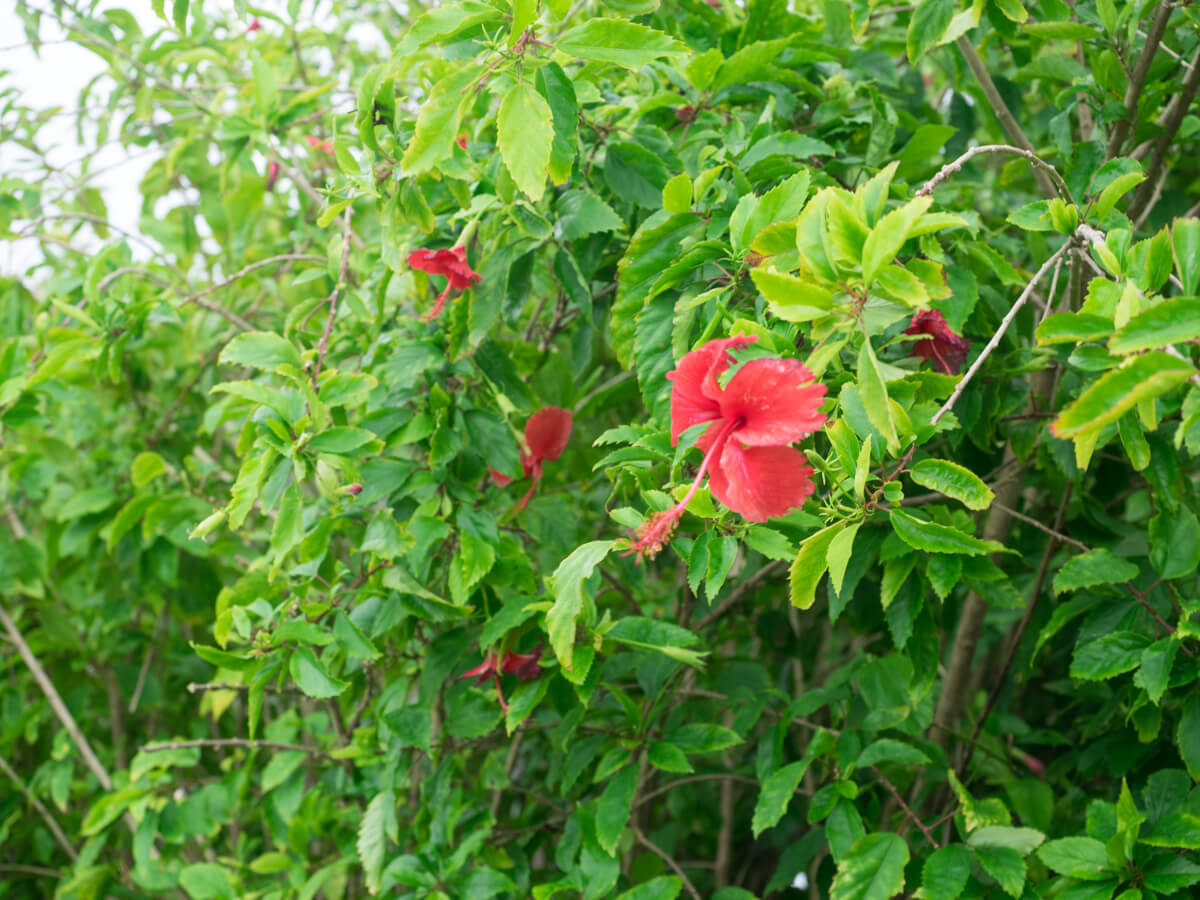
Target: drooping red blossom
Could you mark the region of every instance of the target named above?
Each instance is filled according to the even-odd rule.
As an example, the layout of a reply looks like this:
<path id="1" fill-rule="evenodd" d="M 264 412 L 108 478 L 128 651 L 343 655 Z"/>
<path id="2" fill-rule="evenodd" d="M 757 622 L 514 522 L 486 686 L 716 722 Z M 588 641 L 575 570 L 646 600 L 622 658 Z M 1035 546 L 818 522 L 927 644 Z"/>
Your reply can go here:
<path id="1" fill-rule="evenodd" d="M 255 18 L 250 22 L 246 30 L 246 33 L 250 33 L 254 32 L 258 30 L 262 27 L 259 19 Z"/>
<path id="2" fill-rule="evenodd" d="M 465 151 L 467 148 L 467 137 L 465 134 L 461 134 L 456 137 L 456 142 L 461 149 Z"/>
<path id="3" fill-rule="evenodd" d="M 532 484 L 526 493 L 515 507 L 514 512 L 523 509 L 532 497 L 542 474 L 542 463 L 556 461 L 564 450 L 570 436 L 572 425 L 572 411 L 557 407 L 551 406 L 540 409 L 527 420 L 524 432 L 524 446 L 519 454 L 524 477 L 532 477 Z M 488 470 L 493 481 L 500 487 L 505 487 L 515 479 L 488 466 Z"/>
<path id="4" fill-rule="evenodd" d="M 929 335 L 929 337 L 912 343 L 910 354 L 932 362 L 947 375 L 955 374 L 964 365 L 970 345 L 969 341 L 951 330 L 940 311 L 931 309 L 921 311 L 915 314 L 910 325 L 902 333 L 909 334 Z"/>
<path id="5" fill-rule="evenodd" d="M 334 155 L 334 151 L 333 146 L 330 140 L 321 140 L 312 135 L 306 135 L 305 140 L 312 149 L 326 154 L 331 157 Z"/>
<path id="6" fill-rule="evenodd" d="M 278 178 L 280 171 L 280 164 L 276 161 L 269 161 L 267 169 L 267 175 L 265 188 L 267 192 L 271 192 Z"/>
<path id="7" fill-rule="evenodd" d="M 489 679 L 493 680 L 501 707 L 507 713 L 508 706 L 501 690 L 500 674 L 512 674 L 525 681 L 537 679 L 541 673 L 540 659 L 544 645 L 540 643 L 529 653 L 520 653 L 509 650 L 499 653 L 492 651 L 487 652 L 481 664 L 460 674 L 456 680 L 475 677 L 477 686 L 481 686 Z"/>
<path id="8" fill-rule="evenodd" d="M 801 452 L 789 446 L 821 428 L 827 418 L 818 410 L 827 390 L 800 361 L 788 359 L 754 359 L 742 365 L 723 388 L 718 379 L 733 361 L 728 350 L 755 342 L 753 335 L 711 341 L 681 358 L 678 368 L 666 376 L 673 381 L 671 402 L 672 444 L 677 444 L 682 433 L 695 425 L 709 423 L 695 445 L 706 454 L 686 495 L 672 508 L 649 518 L 640 529 L 630 552 L 652 556 L 664 547 L 682 514 L 708 474 L 712 495 L 749 521 L 761 522 L 800 507 L 813 491 L 812 472 Z"/>
<path id="9" fill-rule="evenodd" d="M 431 275 L 440 275 L 447 278 L 447 284 L 428 313 L 422 317 L 422 321 L 429 322 L 440 313 L 452 290 L 465 290 L 482 280 L 482 276 L 471 269 L 466 260 L 466 247 L 461 245 L 448 250 L 444 249 L 432 250 L 421 248 L 410 253 L 408 263 L 411 268 L 426 272 Z"/>

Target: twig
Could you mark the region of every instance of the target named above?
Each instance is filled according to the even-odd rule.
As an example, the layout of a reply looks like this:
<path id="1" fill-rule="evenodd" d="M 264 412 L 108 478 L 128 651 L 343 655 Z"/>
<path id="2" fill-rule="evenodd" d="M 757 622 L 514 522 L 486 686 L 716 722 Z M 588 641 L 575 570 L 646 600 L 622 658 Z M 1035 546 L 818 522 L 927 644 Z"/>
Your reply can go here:
<path id="1" fill-rule="evenodd" d="M 221 281 L 185 298 L 182 303 L 194 302 L 232 284 L 249 274 L 259 269 L 282 262 L 297 261 L 310 261 L 324 263 L 328 261 L 325 257 L 300 253 L 298 254 L 283 254 L 263 259 L 250 264 Z M 108 280 L 123 270 L 118 270 L 109 276 L 105 276 Z M 102 280 L 101 287 L 106 283 Z"/>
<path id="2" fill-rule="evenodd" d="M 1008 108 L 978 53 L 966 36 L 962 35 L 956 41 L 956 45 L 974 75 L 999 122 L 1011 141 L 1019 147 L 1031 154 L 1035 154 L 1035 149 Z M 1042 194 L 1049 200 L 1056 195 L 1055 187 L 1045 172 L 1035 166 L 1032 171 Z"/>
<path id="3" fill-rule="evenodd" d="M 1117 121 L 1108 141 L 1106 157 L 1110 159 L 1117 156 L 1130 131 L 1137 112 L 1137 102 L 1140 97 L 1156 51 L 1165 33 L 1173 7 L 1170 2 L 1162 2 L 1156 11 L 1150 25 L 1144 45 L 1131 73 L 1124 97 L 1125 117 Z"/>
<path id="4" fill-rule="evenodd" d="M 719 618 L 730 608 L 740 601 L 746 594 L 755 589 L 765 580 L 783 567 L 783 562 L 774 559 L 763 566 L 749 578 L 732 591 L 729 596 L 700 620 L 693 630 L 701 630 Z"/>
<path id="5" fill-rule="evenodd" d="M 1083 547 L 1060 533 L 1070 500 L 1073 486 L 1068 483 L 1056 514 L 1053 530 L 1037 524 L 1050 534 L 1038 568 L 1028 606 L 1009 643 L 1004 662 L 994 680 L 983 709 L 972 730 L 962 763 L 956 767 L 960 776 L 969 765 L 978 737 L 1006 682 L 1022 639 L 1036 609 L 1047 575 L 1050 561 L 1059 540 L 1069 541 Z M 1013 510 L 1008 510 L 1011 515 L 1024 521 L 1037 522 Z"/>
<path id="6" fill-rule="evenodd" d="M 911 809 L 894 786 L 880 771 L 876 766 L 872 765 L 870 768 L 877 778 L 888 790 L 899 805 L 909 820 L 918 827 L 929 843 L 936 849 L 940 849 L 941 845 L 933 836 L 930 830 Z"/>
<path id="7" fill-rule="evenodd" d="M 1058 541 L 1073 546 L 1083 552 L 1090 552 L 1091 547 L 1061 532 L 1061 522 L 1057 523 L 1054 528 L 1047 526 L 1036 519 L 1019 512 L 997 501 L 993 501 L 992 505 L 1002 510 L 1014 518 L 1031 525 Z M 1066 489 L 1070 492 L 1070 486 Z"/>
<path id="8" fill-rule="evenodd" d="M 96 755 L 41 664 L 32 651 L 5 607 L 0 604 L 0 621 L 46 697 L 53 711 L 76 745 L 86 764 L 106 791 L 112 791 L 112 779 Z M 131 821 L 132 829 L 136 831 L 136 824 Z"/>
<path id="9" fill-rule="evenodd" d="M 334 322 L 338 309 L 339 300 L 346 281 L 351 247 L 351 228 L 352 206 L 347 206 L 343 216 L 343 249 L 337 282 L 327 301 L 330 308 L 324 329 L 317 348 L 317 356 L 313 371 L 312 381 L 315 387 L 322 368 Z"/>
<path id="10" fill-rule="evenodd" d="M 16 874 L 24 874 L 59 879 L 63 879 L 63 874 L 55 870 L 39 866 L 16 864 L 0 864 L 0 872 L 4 872 Z"/>
<path id="11" fill-rule="evenodd" d="M 960 397 L 963 391 L 977 373 L 986 359 L 995 350 L 1010 324 L 1032 293 L 1037 284 L 1043 277 L 1074 244 L 1072 240 L 1068 240 L 1039 269 L 1014 303 L 983 350 L 955 386 L 951 395 L 931 419 L 931 424 L 936 425 L 945 414 L 949 412 Z"/>
<path id="12" fill-rule="evenodd" d="M 648 849 L 660 857 L 680 878 L 689 894 L 696 900 L 701 900 L 701 896 L 683 870 L 671 856 L 647 838 L 643 832 L 635 825 L 630 825 L 636 840 Z"/>
<path id="13" fill-rule="evenodd" d="M 41 801 L 28 787 L 18 774 L 1 755 L 0 757 L 0 769 L 16 784 L 18 788 L 41 817 L 67 855 L 74 861 L 78 859 L 78 853 L 54 817 Z"/>
<path id="14" fill-rule="evenodd" d="M 741 776 L 729 773 L 708 773 L 689 776 L 676 780 L 644 794 L 639 797 L 634 808 L 639 808 L 651 799 L 680 786 L 703 781 L 725 779 L 729 779 L 737 782 L 749 784 L 759 784 L 756 780 L 745 776 Z"/>
<path id="15" fill-rule="evenodd" d="M 1146 170 L 1146 180 L 1139 187 L 1127 211 L 1131 220 L 1140 221 L 1143 217 L 1142 213 L 1152 206 L 1151 200 L 1154 195 L 1160 173 L 1163 169 L 1166 154 L 1195 98 L 1200 87 L 1200 56 L 1198 56 L 1186 78 L 1181 92 L 1174 98 L 1169 106 L 1163 126 L 1163 131 L 1156 143 L 1154 153 Z"/>
<path id="16" fill-rule="evenodd" d="M 200 683 L 190 682 L 186 688 L 189 693 L 212 691 L 248 691 L 250 686 L 245 684 L 225 683 Z M 297 694 L 302 693 L 298 688 L 288 687 L 278 688 L 268 687 L 264 690 L 273 693 L 290 693 Z"/>
<path id="17" fill-rule="evenodd" d="M 212 739 L 200 739 L 147 744 L 141 747 L 141 751 L 149 753 L 180 749 L 238 747 L 250 749 L 269 749 L 293 751 L 300 751 L 311 755 L 328 756 L 328 752 L 316 747 L 272 741 L 231 738 L 216 738 Z"/>
<path id="18" fill-rule="evenodd" d="M 1064 200 L 1070 201 L 1070 190 L 1055 167 L 1041 159 L 1033 151 L 1006 144 L 989 144 L 973 147 L 951 162 L 945 165 L 920 189 L 916 192 L 916 196 L 928 195 L 949 177 L 961 170 L 964 164 L 975 156 L 991 153 L 1010 153 L 1023 157 L 1035 166 L 1039 167 L 1052 176 L 1059 193 Z"/>

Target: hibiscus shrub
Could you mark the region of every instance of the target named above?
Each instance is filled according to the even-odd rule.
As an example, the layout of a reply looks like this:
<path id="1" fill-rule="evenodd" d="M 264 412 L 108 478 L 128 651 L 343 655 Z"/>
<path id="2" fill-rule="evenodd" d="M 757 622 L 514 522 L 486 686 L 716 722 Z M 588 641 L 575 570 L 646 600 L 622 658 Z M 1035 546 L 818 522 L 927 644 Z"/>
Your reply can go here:
<path id="1" fill-rule="evenodd" d="M 1195 456 L 1200 450 L 1200 228 L 1191 194 L 1200 179 L 1200 11 L 1156 0 L 925 0 L 895 8 L 849 0 L 565 0 L 214 7 L 180 0 L 140 19 L 117 7 L 17 2 L 29 43 L 71 41 L 106 67 L 68 112 L 29 108 L 11 79 L 0 83 L 0 228 L 18 243 L 0 283 L 0 837 L 0 897 L 341 898 L 743 900 L 773 897 L 1130 900 L 1194 896 L 1200 881 L 1199 516 Z M 45 159 L 45 127 L 72 114 L 89 149 L 114 142 L 145 165 L 137 223 L 109 222 L 102 164 Z"/>

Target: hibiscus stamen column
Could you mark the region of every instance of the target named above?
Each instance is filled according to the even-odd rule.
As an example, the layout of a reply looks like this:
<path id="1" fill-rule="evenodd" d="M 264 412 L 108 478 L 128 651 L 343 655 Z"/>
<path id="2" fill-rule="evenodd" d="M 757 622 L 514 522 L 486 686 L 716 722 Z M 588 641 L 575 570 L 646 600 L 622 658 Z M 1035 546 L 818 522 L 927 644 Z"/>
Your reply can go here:
<path id="1" fill-rule="evenodd" d="M 740 418 L 725 422 L 704 457 L 695 478 L 683 498 L 668 510 L 654 514 L 638 529 L 638 541 L 632 545 L 629 551 L 637 554 L 639 561 L 644 554 L 652 557 L 657 554 L 673 532 L 675 525 L 697 492 L 713 460 L 721 455 L 733 431 L 743 423 Z"/>

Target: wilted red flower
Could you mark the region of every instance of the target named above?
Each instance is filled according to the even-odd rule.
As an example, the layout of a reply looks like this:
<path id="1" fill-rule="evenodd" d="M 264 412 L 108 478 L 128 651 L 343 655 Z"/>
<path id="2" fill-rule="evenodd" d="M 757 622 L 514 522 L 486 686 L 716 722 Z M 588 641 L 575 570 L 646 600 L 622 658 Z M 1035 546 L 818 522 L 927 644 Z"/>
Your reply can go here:
<path id="1" fill-rule="evenodd" d="M 951 330 L 940 311 L 929 309 L 915 314 L 910 325 L 902 333 L 911 334 L 929 335 L 928 338 L 915 342 L 911 347 L 910 353 L 935 363 L 947 375 L 953 374 L 959 370 L 965 362 L 970 345 L 969 341 Z"/>
<path id="2" fill-rule="evenodd" d="M 442 275 L 448 279 L 446 287 L 437 299 L 433 307 L 421 320 L 427 322 L 436 317 L 441 311 L 452 290 L 465 290 L 481 280 L 482 276 L 472 270 L 466 261 L 466 247 L 461 245 L 448 250 L 444 249 L 432 250 L 422 248 L 414 251 L 409 255 L 408 263 L 411 268 L 427 272 L 432 275 Z"/>
<path id="3" fill-rule="evenodd" d="M 327 140 L 321 140 L 312 135 L 306 135 L 305 139 L 309 146 L 314 150 L 325 153 L 331 157 L 335 154 L 331 141 Z"/>
<path id="4" fill-rule="evenodd" d="M 465 134 L 461 134 L 456 138 L 456 142 L 461 149 L 465 151 L 467 148 L 467 137 Z"/>
<path id="5" fill-rule="evenodd" d="M 676 108 L 675 113 L 676 119 L 682 123 L 690 123 L 694 121 L 697 115 L 696 110 L 692 105 L 685 105 Z"/>
<path id="6" fill-rule="evenodd" d="M 532 477 L 533 481 L 528 491 L 516 506 L 514 512 L 523 509 L 532 497 L 542 474 L 542 463 L 556 461 L 563 451 L 569 439 L 572 426 L 572 412 L 559 407 L 551 406 L 540 409 L 528 419 L 524 432 L 524 447 L 521 452 L 520 459 L 524 477 Z M 514 479 L 488 466 L 488 470 L 494 482 L 500 487 L 505 487 Z"/>
<path id="7" fill-rule="evenodd" d="M 522 680 L 534 680 L 541 675 L 540 657 L 543 649 L 543 644 L 539 643 L 532 652 L 523 654 L 512 651 L 505 651 L 501 654 L 493 651 L 486 653 L 483 662 L 479 665 L 460 674 L 456 680 L 461 680 L 472 677 L 476 678 L 476 686 L 480 686 L 490 678 L 494 682 L 501 707 L 507 712 L 508 706 L 501 691 L 500 674 L 513 674 Z"/>
<path id="8" fill-rule="evenodd" d="M 267 176 L 265 188 L 269 193 L 272 189 L 280 173 L 280 164 L 276 161 L 269 161 L 267 169 Z"/>
<path id="9" fill-rule="evenodd" d="M 717 379 L 732 362 L 727 350 L 755 342 L 753 335 L 711 341 L 681 358 L 678 368 L 666 376 L 674 382 L 671 401 L 672 443 L 677 444 L 681 433 L 698 424 L 710 423 L 695 445 L 706 453 L 692 485 L 680 502 L 667 511 L 654 515 L 643 524 L 631 552 L 653 556 L 669 539 L 675 525 L 708 473 L 711 492 L 717 499 L 749 521 L 761 522 L 800 506 L 812 492 L 811 470 L 801 452 L 788 446 L 821 428 L 827 417 L 818 411 L 826 391 L 804 364 L 790 359 L 754 359 L 742 365 L 723 388 Z"/>

